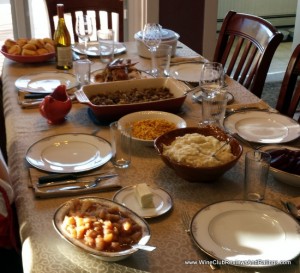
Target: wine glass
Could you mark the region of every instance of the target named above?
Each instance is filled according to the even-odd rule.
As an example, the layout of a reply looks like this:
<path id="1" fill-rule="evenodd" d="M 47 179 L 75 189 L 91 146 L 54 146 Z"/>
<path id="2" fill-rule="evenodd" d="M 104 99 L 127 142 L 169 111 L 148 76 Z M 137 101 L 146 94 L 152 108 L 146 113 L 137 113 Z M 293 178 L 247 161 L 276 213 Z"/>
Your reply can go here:
<path id="1" fill-rule="evenodd" d="M 81 16 L 77 16 L 76 23 L 76 33 L 80 39 L 84 41 L 84 51 L 86 55 L 87 53 L 87 44 L 89 39 L 92 35 L 93 33 L 93 29 L 92 18 L 88 15 L 79 15 Z"/>
<path id="2" fill-rule="evenodd" d="M 142 38 L 145 45 L 148 47 L 151 54 L 152 66 L 154 68 L 156 67 L 155 58 L 154 54 L 161 42 L 162 36 L 161 29 L 162 29 L 160 25 L 156 23 L 148 23 L 144 26 Z M 157 72 L 152 69 L 151 73 L 155 74 Z"/>

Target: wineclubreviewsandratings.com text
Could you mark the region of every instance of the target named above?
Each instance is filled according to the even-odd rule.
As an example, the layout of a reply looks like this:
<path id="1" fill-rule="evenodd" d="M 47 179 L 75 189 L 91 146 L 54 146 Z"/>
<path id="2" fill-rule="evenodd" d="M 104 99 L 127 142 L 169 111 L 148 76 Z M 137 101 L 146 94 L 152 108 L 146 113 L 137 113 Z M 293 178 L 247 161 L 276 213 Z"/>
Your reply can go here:
<path id="1" fill-rule="evenodd" d="M 259 260 L 236 260 L 232 261 L 228 260 L 186 260 L 183 262 L 187 265 L 224 265 L 243 266 L 258 266 L 258 267 L 262 266 L 267 266 L 286 265 L 290 265 L 292 261 L 280 260 L 261 260 L 257 259 Z"/>

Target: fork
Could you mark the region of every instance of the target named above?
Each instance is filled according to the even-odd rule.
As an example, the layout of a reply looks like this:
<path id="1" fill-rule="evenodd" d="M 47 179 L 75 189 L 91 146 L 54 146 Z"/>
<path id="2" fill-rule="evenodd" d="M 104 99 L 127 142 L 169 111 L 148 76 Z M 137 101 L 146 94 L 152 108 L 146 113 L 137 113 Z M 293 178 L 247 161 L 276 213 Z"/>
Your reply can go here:
<path id="1" fill-rule="evenodd" d="M 74 190 L 87 189 L 96 187 L 100 182 L 100 181 L 104 179 L 101 177 L 99 177 L 94 180 L 82 185 L 78 185 L 68 186 L 56 189 L 52 189 L 46 191 L 48 192 L 50 192 L 63 191 Z"/>
<path id="2" fill-rule="evenodd" d="M 190 234 L 190 225 L 191 219 L 187 211 L 183 211 L 181 215 L 182 225 L 183 223 L 184 228 L 186 233 Z"/>
<path id="3" fill-rule="evenodd" d="M 185 232 L 190 235 L 191 231 L 191 218 L 187 211 L 183 210 L 185 211 L 182 211 L 181 216 L 181 220 L 184 227 Z M 209 265 L 212 270 L 216 270 L 220 269 L 220 266 L 218 265 L 216 265 L 212 263 L 209 264 Z M 210 257 L 209 257 L 210 259 L 212 258 Z"/>

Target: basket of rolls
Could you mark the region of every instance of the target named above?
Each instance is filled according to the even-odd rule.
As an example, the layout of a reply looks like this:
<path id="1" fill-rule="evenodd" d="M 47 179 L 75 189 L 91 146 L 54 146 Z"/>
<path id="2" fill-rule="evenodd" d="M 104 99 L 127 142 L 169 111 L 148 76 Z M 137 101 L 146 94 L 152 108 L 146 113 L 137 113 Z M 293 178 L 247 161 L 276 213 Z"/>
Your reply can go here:
<path id="1" fill-rule="evenodd" d="M 10 39 L 6 39 L 4 44 L 1 49 L 1 53 L 7 58 L 17 62 L 24 63 L 32 63 L 43 62 L 47 61 L 51 59 L 55 56 L 55 51 L 54 42 L 51 38 L 31 39 L 22 38 L 17 40 Z"/>

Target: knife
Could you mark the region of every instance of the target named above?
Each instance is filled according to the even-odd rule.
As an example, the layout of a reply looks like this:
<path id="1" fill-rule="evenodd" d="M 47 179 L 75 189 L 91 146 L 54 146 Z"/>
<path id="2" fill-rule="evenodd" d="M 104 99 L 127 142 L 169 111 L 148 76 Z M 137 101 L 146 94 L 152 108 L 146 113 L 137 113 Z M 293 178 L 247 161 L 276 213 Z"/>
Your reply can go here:
<path id="1" fill-rule="evenodd" d="M 96 176 L 101 175 L 107 173 L 107 170 L 106 172 L 94 173 L 85 174 L 81 175 L 74 174 L 68 173 L 70 174 L 52 174 L 44 176 L 39 177 L 38 182 L 38 184 L 43 184 L 51 182 L 61 181 L 68 180 L 75 180 L 84 177 L 92 176 Z"/>
<path id="2" fill-rule="evenodd" d="M 38 187 L 36 188 L 41 188 L 55 186 L 70 184 L 79 183 L 86 183 L 90 181 L 79 181 L 75 179 L 69 179 L 71 180 L 56 181 L 52 181 L 45 183 L 40 183 L 38 182 L 36 186 Z M 115 173 L 111 173 L 111 174 L 102 175 L 96 178 L 107 179 L 112 178 L 116 176 L 118 176 L 119 175 Z"/>

